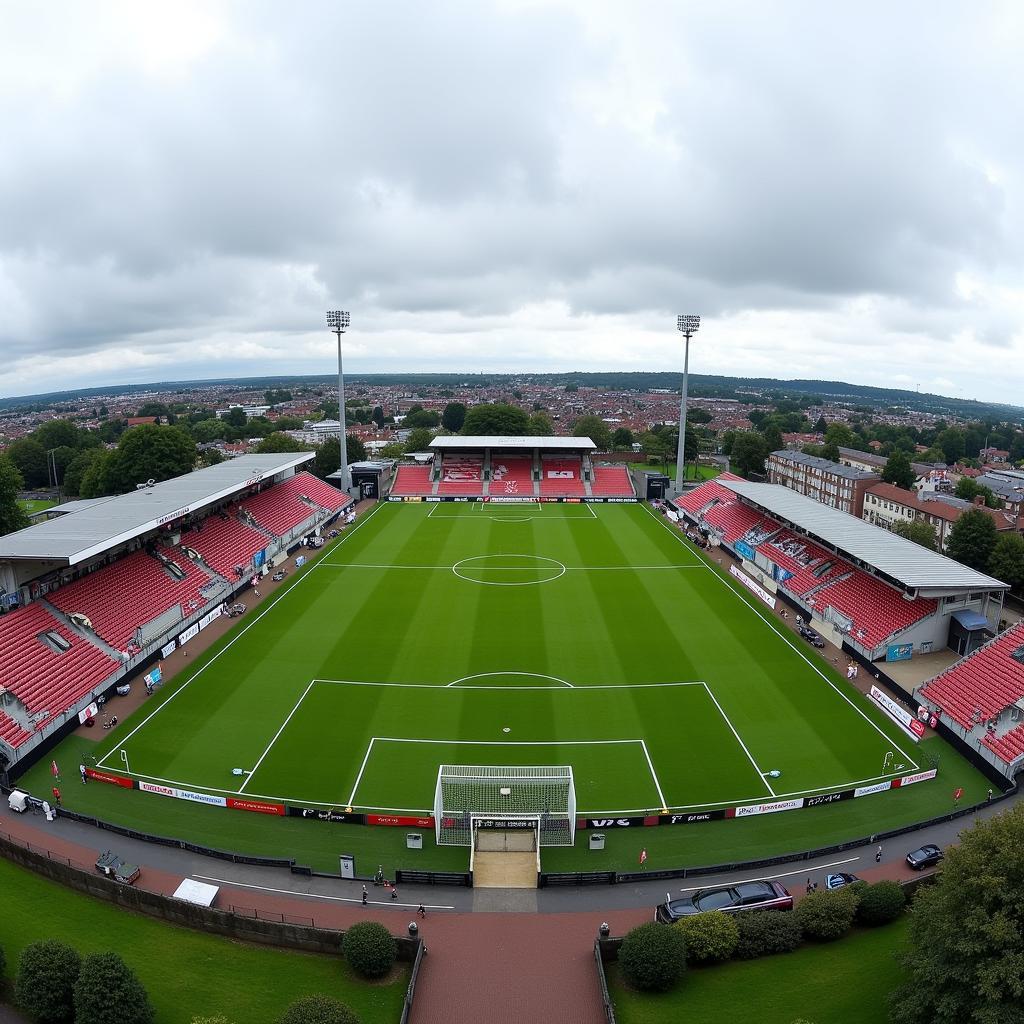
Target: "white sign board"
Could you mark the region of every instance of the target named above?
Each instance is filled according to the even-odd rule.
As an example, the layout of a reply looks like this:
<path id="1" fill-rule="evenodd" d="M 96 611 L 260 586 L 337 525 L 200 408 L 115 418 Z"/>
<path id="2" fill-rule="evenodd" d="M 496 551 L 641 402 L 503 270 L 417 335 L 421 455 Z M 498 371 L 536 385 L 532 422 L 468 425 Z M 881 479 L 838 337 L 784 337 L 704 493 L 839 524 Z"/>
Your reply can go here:
<path id="1" fill-rule="evenodd" d="M 173 894 L 173 898 L 182 900 L 199 906 L 208 907 L 212 906 L 219 891 L 219 887 L 194 880 L 185 878 Z"/>
<path id="2" fill-rule="evenodd" d="M 776 603 L 776 598 L 763 588 L 754 580 L 736 566 L 731 564 L 729 572 L 735 578 L 771 608 L 774 610 Z"/>

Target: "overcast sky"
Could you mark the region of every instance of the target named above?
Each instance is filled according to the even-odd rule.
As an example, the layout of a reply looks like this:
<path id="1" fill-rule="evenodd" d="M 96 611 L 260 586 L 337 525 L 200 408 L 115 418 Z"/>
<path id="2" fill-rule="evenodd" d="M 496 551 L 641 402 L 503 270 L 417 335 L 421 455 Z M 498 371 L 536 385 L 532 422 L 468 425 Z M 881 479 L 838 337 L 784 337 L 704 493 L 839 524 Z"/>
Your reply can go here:
<path id="1" fill-rule="evenodd" d="M 335 356 L 323 310 L 351 309 L 346 365 L 351 371 L 665 369 L 682 367 L 676 312 L 703 314 L 690 365 L 697 372 L 829 378 L 1024 404 L 1024 4 L 988 2 L 691 3 L 511 2 L 140 2 L 0 4 L 0 395 L 149 380 L 330 371 Z"/>

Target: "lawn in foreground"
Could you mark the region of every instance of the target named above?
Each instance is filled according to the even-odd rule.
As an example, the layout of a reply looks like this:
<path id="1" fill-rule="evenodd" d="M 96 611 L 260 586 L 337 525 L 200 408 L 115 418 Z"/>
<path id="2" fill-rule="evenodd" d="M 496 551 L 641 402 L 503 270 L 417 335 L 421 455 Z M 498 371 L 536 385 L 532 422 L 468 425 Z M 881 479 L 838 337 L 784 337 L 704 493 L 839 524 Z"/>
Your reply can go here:
<path id="1" fill-rule="evenodd" d="M 236 1024 L 273 1024 L 292 1001 L 306 995 L 324 992 L 342 1000 L 358 1012 L 364 1024 L 391 1024 L 399 1019 L 409 972 L 403 968 L 397 980 L 387 985 L 369 985 L 357 979 L 342 958 L 310 954 L 245 943 L 170 925 L 71 890 L 0 858 L 0 889 L 4 894 L 0 928 L 0 943 L 7 954 L 9 979 L 13 980 L 21 951 L 31 942 L 52 938 L 64 941 L 84 953 L 116 951 L 140 977 L 156 1010 L 156 1024 L 189 1024 L 193 1017 L 223 1015 Z"/>
<path id="2" fill-rule="evenodd" d="M 895 960 L 895 954 L 905 945 L 909 922 L 905 919 L 889 926 L 856 932 L 834 943 L 804 946 L 794 953 L 689 970 L 674 991 L 661 995 L 640 994 L 626 987 L 617 966 L 609 970 L 609 987 L 619 1024 L 721 1024 L 723 1019 L 771 1024 L 790 1024 L 801 1017 L 817 1024 L 888 1024 L 887 996 L 902 981 L 902 971 Z"/>

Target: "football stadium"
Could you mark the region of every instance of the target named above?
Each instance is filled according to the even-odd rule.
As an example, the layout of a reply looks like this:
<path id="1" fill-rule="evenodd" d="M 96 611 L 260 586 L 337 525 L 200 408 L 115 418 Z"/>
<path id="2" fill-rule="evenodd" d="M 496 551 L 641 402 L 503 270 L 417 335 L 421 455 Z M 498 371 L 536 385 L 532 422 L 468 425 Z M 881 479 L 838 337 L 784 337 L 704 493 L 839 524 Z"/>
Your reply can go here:
<path id="1" fill-rule="evenodd" d="M 556 884 L 564 873 L 597 868 L 625 875 L 635 866 L 635 844 L 605 839 L 603 830 L 644 828 L 644 847 L 664 870 L 790 854 L 911 824 L 948 810 L 951 787 L 971 801 L 1019 767 L 1020 728 L 993 733 L 988 723 L 1005 709 L 988 702 L 979 718 L 937 697 L 943 674 L 920 689 L 892 677 L 909 649 L 923 665 L 958 663 L 947 647 L 968 606 L 985 626 L 1000 610 L 1003 584 L 893 536 L 772 485 L 750 484 L 726 473 L 671 502 L 639 500 L 642 485 L 624 467 L 601 465 L 588 438 L 441 437 L 425 463 L 367 464 L 381 500 L 358 503 L 302 468 L 312 455 L 247 456 L 115 498 L 65 505 L 63 514 L 0 540 L 0 567 L 13 610 L 0 620 L 6 654 L 2 745 L 10 777 L 35 798 L 46 797 L 54 767 L 105 784 L 77 791 L 70 808 L 91 818 L 250 854 L 278 853 L 336 872 L 339 843 L 397 872 L 452 871 L 469 881 L 481 833 L 520 830 L 536 854 L 535 884 Z M 844 659 L 808 643 L 792 624 L 829 639 Z M 257 587 L 276 587 L 267 601 L 247 611 L 244 601 Z M 403 828 L 418 829 L 424 848 L 402 851 Z M 976 727 L 986 735 L 973 754 L 964 739 Z M 330 830 L 284 831 L 310 819 Z M 872 685 L 856 686 L 861 666 Z"/>

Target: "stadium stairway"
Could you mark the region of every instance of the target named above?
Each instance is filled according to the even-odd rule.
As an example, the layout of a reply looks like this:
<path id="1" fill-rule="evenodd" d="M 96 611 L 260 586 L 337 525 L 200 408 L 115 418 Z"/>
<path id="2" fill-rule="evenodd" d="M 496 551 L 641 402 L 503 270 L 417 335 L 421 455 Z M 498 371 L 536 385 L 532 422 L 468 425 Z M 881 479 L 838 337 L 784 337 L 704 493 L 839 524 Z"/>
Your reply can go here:
<path id="1" fill-rule="evenodd" d="M 121 652 L 110 645 L 100 636 L 96 633 L 81 629 L 62 611 L 44 599 L 40 599 L 36 602 L 45 608 L 51 615 L 62 623 L 66 628 L 77 636 L 82 638 L 107 655 L 121 662 Z"/>

